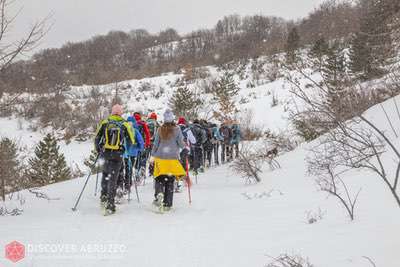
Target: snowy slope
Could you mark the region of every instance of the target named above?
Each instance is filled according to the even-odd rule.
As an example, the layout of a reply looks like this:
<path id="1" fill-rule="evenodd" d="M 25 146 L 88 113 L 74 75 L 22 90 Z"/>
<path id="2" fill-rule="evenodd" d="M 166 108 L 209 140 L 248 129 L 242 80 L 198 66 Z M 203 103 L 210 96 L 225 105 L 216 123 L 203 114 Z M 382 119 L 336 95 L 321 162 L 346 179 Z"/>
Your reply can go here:
<path id="1" fill-rule="evenodd" d="M 398 255 L 400 215 L 394 201 L 383 184 L 374 174 L 362 171 L 351 171 L 342 178 L 350 183 L 352 190 L 362 187 L 354 223 L 348 220 L 344 211 L 336 199 L 326 197 L 325 193 L 318 192 L 312 178 L 305 175 L 306 170 L 305 161 L 307 150 L 313 144 L 305 144 L 296 150 L 278 158 L 282 168 L 272 172 L 264 165 L 263 183 L 245 186 L 243 180 L 226 166 L 212 169 L 199 177 L 199 183 L 192 188 L 193 203 L 189 206 L 186 192 L 175 195 L 175 208 L 170 214 L 160 215 L 150 211 L 153 191 L 151 182 L 140 188 L 141 204 L 133 201 L 129 204 L 123 204 L 114 216 L 104 217 L 100 215 L 98 199 L 94 197 L 95 177 L 91 179 L 77 213 L 70 211 L 75 199 L 85 180 L 78 179 L 42 188 L 50 197 L 60 199 L 51 201 L 37 199 L 25 192 L 26 202 L 24 215 L 15 217 L 1 217 L 0 222 L 0 247 L 16 239 L 28 247 L 26 258 L 16 265 L 0 257 L 0 266 L 97 266 L 167 266 L 208 266 L 263 266 L 282 253 L 299 254 L 308 258 L 316 267 L 366 267 L 370 265 L 364 256 L 373 259 L 378 266 L 399 267 Z M 67 245 L 86 248 L 92 245 L 119 244 L 119 253 L 105 253 L 60 251 Z M 383 113 L 378 106 L 368 110 L 368 116 L 378 123 L 382 129 L 389 129 Z M 384 104 L 394 122 L 396 129 L 400 129 L 400 124 L 390 99 Z M 323 219 L 314 224 L 306 224 L 308 212 L 316 213 L 320 209 L 323 213 Z M 49 244 L 49 255 L 40 250 L 40 244 Z M 394 155 L 386 153 L 385 158 L 390 159 Z M 80 152 L 85 153 L 87 148 L 81 146 Z M 396 144 L 400 145 L 400 140 L 395 140 Z"/>

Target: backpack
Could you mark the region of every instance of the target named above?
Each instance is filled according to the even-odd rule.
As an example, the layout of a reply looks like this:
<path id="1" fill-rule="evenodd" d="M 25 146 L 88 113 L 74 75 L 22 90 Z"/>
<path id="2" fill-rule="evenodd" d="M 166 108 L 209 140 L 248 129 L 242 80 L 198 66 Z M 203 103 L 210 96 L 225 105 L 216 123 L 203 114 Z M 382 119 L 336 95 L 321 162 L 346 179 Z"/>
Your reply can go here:
<path id="1" fill-rule="evenodd" d="M 189 129 L 189 128 L 184 125 L 179 125 L 180 128 L 183 136 L 184 141 L 187 145 L 188 141 L 188 133 L 187 133 Z"/>
<path id="2" fill-rule="evenodd" d="M 123 150 L 124 140 L 124 133 L 122 127 L 123 127 L 123 123 L 118 121 L 112 120 L 108 120 L 105 126 L 104 135 L 104 149 L 115 151 L 118 151 Z"/>
<path id="3" fill-rule="evenodd" d="M 226 126 L 224 126 L 220 128 L 220 132 L 223 138 L 224 138 L 224 142 L 226 143 L 230 143 L 230 141 L 232 137 L 232 132 L 230 128 Z"/>
<path id="4" fill-rule="evenodd" d="M 199 126 L 197 125 L 193 125 L 192 128 L 192 132 L 196 140 L 196 145 L 200 145 L 204 144 L 207 140 L 207 136 L 205 130 Z"/>
<path id="5" fill-rule="evenodd" d="M 151 138 L 153 141 L 155 133 L 157 132 L 158 124 L 155 120 L 148 120 L 147 122 L 149 129 Z"/>

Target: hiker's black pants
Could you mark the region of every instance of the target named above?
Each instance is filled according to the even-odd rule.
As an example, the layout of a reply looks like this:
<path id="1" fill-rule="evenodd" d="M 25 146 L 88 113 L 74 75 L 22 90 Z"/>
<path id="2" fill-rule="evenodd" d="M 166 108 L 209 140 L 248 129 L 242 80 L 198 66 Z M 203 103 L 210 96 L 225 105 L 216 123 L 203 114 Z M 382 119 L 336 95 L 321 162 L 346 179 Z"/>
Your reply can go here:
<path id="1" fill-rule="evenodd" d="M 101 185 L 101 196 L 102 200 L 103 198 L 107 200 L 107 207 L 110 208 L 115 208 L 115 198 L 117 186 L 117 182 L 120 174 L 121 169 L 123 165 L 123 161 L 122 156 L 120 160 L 106 160 L 106 161 L 103 168 L 103 173 Z"/>
<path id="2" fill-rule="evenodd" d="M 214 162 L 217 166 L 219 163 L 219 154 L 218 156 L 219 149 L 219 145 L 220 144 L 216 143 L 214 144 L 213 145 L 214 158 Z"/>
<path id="3" fill-rule="evenodd" d="M 174 186 L 175 178 L 174 176 L 161 175 L 155 178 L 155 199 L 159 193 L 163 193 L 164 197 L 164 201 L 163 202 L 165 207 L 172 207 L 173 203 Z"/>
<path id="4" fill-rule="evenodd" d="M 192 156 L 193 160 L 192 159 L 193 170 L 197 171 L 202 165 L 203 167 L 203 150 L 201 146 L 195 146 L 197 145 L 193 146 Z"/>

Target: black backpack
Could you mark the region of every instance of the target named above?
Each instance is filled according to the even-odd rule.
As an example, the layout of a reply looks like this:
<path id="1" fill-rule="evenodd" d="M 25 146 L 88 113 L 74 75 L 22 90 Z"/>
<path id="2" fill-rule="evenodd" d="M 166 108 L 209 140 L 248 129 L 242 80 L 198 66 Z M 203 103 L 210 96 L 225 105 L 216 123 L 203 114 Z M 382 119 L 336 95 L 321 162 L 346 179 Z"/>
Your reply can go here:
<path id="1" fill-rule="evenodd" d="M 198 125 L 195 125 L 195 123 L 192 127 L 192 132 L 194 136 L 196 139 L 196 145 L 200 145 L 204 144 L 207 140 L 207 136 L 205 130 Z"/>

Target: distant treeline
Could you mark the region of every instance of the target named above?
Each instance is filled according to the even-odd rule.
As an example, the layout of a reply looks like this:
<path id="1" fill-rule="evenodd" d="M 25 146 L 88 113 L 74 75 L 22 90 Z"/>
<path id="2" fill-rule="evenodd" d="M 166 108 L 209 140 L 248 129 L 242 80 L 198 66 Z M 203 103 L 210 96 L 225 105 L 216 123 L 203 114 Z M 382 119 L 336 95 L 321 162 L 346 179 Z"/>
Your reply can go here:
<path id="1" fill-rule="evenodd" d="M 281 18 L 258 15 L 243 17 L 236 15 L 227 16 L 217 22 L 214 28 L 199 30 L 186 35 L 181 35 L 175 30 L 170 28 L 154 35 L 143 29 L 133 30 L 129 32 L 115 31 L 110 32 L 106 35 L 98 35 L 84 42 L 68 43 L 58 49 L 46 49 L 34 55 L 30 60 L 15 62 L 1 74 L 0 85 L 7 92 L 46 92 L 61 85 L 104 84 L 122 80 L 152 76 L 167 72 L 177 72 L 184 67 L 188 66 L 195 67 L 214 64 L 219 65 L 232 61 L 253 58 L 263 55 L 268 55 L 284 51 L 289 33 L 295 26 L 299 34 L 302 46 L 312 44 L 323 36 L 327 40 L 346 40 L 359 30 L 360 19 L 362 11 L 361 4 L 353 4 L 347 1 L 341 1 L 329 0 L 314 10 L 305 18 L 298 21 L 288 21 Z M 399 0 L 386 0 L 395 4 Z"/>

